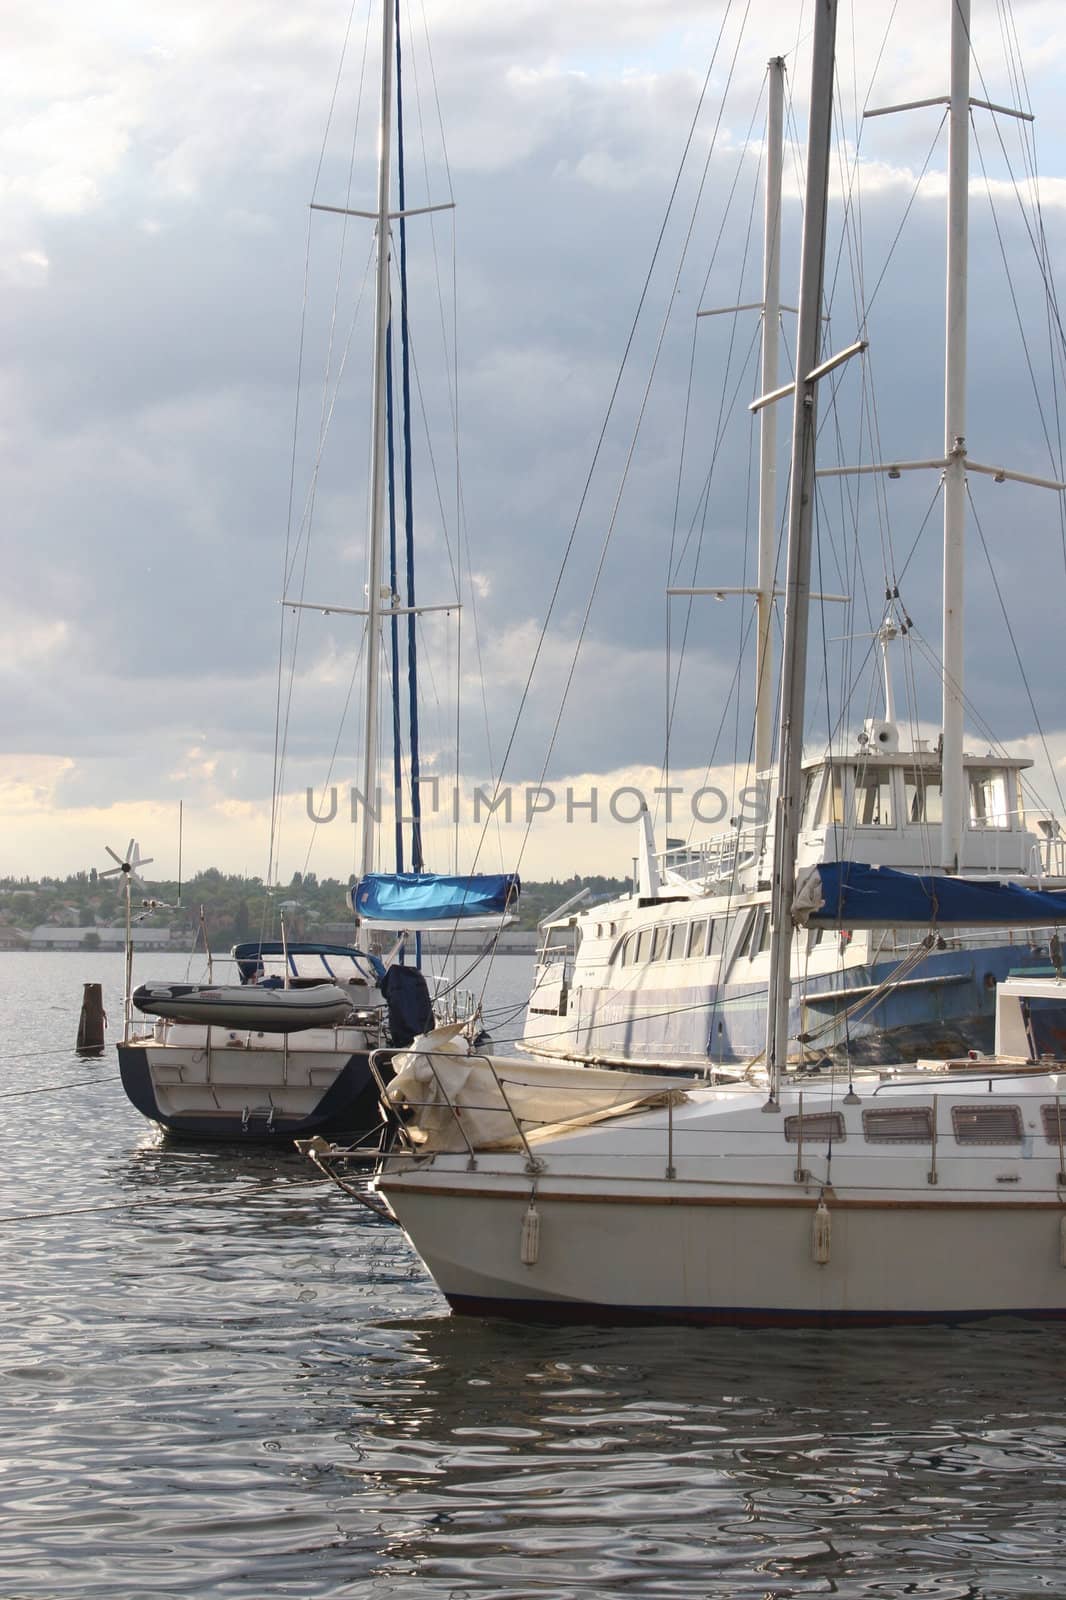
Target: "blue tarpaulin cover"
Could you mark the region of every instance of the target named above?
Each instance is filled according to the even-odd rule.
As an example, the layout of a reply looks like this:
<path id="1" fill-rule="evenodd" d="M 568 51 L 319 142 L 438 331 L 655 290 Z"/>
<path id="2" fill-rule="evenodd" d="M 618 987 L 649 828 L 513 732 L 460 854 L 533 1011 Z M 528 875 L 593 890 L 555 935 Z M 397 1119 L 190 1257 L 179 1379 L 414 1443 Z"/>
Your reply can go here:
<path id="1" fill-rule="evenodd" d="M 985 924 L 1024 926 L 1066 922 L 1066 891 L 1029 888 L 1010 882 L 976 880 L 950 876 L 913 874 L 862 863 L 845 861 L 819 864 L 800 873 L 794 905 L 795 920 L 802 924 L 845 928 L 911 925 L 927 927 L 935 924 L 967 927 Z"/>
<path id="2" fill-rule="evenodd" d="M 390 874 L 366 874 L 351 891 L 351 902 L 356 915 L 362 920 L 395 929 L 439 928 L 448 924 L 497 926 L 505 915 L 517 905 L 521 882 L 515 874 L 451 876 L 426 874 L 394 873 Z"/>

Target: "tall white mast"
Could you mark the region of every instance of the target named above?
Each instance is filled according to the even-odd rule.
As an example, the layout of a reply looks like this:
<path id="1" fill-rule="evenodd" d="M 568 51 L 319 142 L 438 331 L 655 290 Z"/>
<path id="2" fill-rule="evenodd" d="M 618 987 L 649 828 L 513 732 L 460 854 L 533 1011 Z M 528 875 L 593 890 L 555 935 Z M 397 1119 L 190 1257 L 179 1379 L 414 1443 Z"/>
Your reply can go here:
<path id="1" fill-rule="evenodd" d="M 787 1064 L 788 1018 L 791 989 L 791 953 L 805 697 L 815 472 L 816 402 L 818 376 L 838 360 L 818 366 L 826 236 L 837 0 L 815 0 L 813 56 L 796 360 L 796 372 L 782 670 L 778 773 L 771 910 L 770 980 L 767 1010 L 766 1063 L 770 1078 L 769 1109 L 777 1109 L 780 1077 Z"/>
<path id="2" fill-rule="evenodd" d="M 772 617 L 776 559 L 777 497 L 776 493 L 777 409 L 773 404 L 762 407 L 760 419 L 760 466 L 757 619 L 755 734 L 755 762 L 757 775 L 768 771 L 772 757 L 774 699 Z M 764 228 L 763 298 L 763 330 L 761 360 L 761 394 L 765 396 L 778 389 L 780 326 L 780 247 L 783 135 L 784 59 L 776 56 L 768 62 L 767 159 Z"/>
<path id="3" fill-rule="evenodd" d="M 945 381 L 945 458 L 943 580 L 943 620 L 942 863 L 948 871 L 958 870 L 962 854 L 965 801 L 963 761 L 963 612 L 966 473 L 966 406 L 969 134 L 970 0 L 951 0 L 951 61 L 949 127 Z"/>
<path id="4" fill-rule="evenodd" d="M 390 254 L 389 209 L 394 40 L 394 0 L 383 0 L 382 49 L 378 166 L 376 310 L 375 315 L 370 513 L 368 564 L 367 667 L 363 785 L 364 800 L 360 875 L 373 870 L 377 816 L 378 763 L 377 759 L 382 597 L 381 574 L 386 508 L 386 423 L 387 383 L 386 364 L 387 336 L 390 314 Z"/>

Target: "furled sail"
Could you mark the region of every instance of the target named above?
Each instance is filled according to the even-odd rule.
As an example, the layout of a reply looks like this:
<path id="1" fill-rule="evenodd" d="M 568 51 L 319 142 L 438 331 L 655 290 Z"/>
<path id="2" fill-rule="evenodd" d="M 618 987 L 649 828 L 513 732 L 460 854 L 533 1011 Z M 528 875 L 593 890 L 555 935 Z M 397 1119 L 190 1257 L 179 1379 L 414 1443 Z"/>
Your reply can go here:
<path id="1" fill-rule="evenodd" d="M 353 909 L 360 920 L 389 931 L 449 931 L 458 927 L 496 929 L 512 919 L 520 891 L 520 880 L 516 874 L 451 876 L 430 874 L 396 873 L 388 874 L 365 874 L 350 892 Z"/>
<path id="2" fill-rule="evenodd" d="M 820 863 L 799 873 L 793 907 L 794 920 L 801 925 L 850 928 L 894 926 L 1027 926 L 1066 923 L 1066 893 L 1009 882 L 938 875 L 913 874 L 857 862 Z"/>

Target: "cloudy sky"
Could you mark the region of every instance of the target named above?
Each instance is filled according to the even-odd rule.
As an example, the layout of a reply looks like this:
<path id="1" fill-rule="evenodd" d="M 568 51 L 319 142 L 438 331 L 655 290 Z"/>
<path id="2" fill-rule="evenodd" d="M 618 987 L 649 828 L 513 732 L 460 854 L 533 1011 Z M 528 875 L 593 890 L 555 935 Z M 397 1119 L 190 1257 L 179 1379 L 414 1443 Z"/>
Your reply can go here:
<path id="1" fill-rule="evenodd" d="M 184 865 L 267 872 L 275 761 L 282 593 L 359 608 L 365 581 L 371 224 L 309 210 L 309 204 L 373 206 L 379 18 L 362 0 L 231 1 L 53 3 L 6 8 L 0 109 L 0 437 L 6 490 L 0 872 L 35 875 L 87 868 L 134 833 L 167 874 L 176 870 L 178 802 L 185 811 Z M 740 601 L 666 605 L 666 584 L 752 582 L 751 399 L 757 326 L 750 313 L 696 322 L 694 310 L 758 297 L 765 59 L 787 57 L 790 133 L 805 132 L 810 8 L 781 0 L 570 0 L 403 4 L 409 205 L 456 204 L 409 224 L 419 600 L 462 603 L 462 626 L 436 613 L 421 624 L 424 761 L 446 794 L 456 775 L 455 698 L 461 698 L 458 840 L 444 802 L 430 833 L 430 865 L 466 864 L 479 838 L 470 800 L 507 763 L 515 823 L 485 840 L 483 865 L 511 864 L 522 841 L 526 789 L 546 771 L 558 803 L 532 835 L 521 864 L 531 877 L 627 869 L 634 829 L 610 821 L 608 798 L 619 785 L 661 783 L 668 677 L 685 651 L 671 727 L 671 781 L 732 787 L 731 762 L 750 750 L 748 611 Z M 829 344 L 850 343 L 868 306 L 869 362 L 843 378 L 822 418 L 825 459 L 915 458 L 940 452 L 944 136 L 938 109 L 861 124 L 860 109 L 944 92 L 948 2 L 841 3 L 840 107 Z M 1037 214 L 1010 191 L 1026 167 L 1017 125 L 976 113 L 969 445 L 975 457 L 1054 475 L 1060 346 L 1030 242 Z M 1040 756 L 1038 718 L 1054 758 L 1066 752 L 1059 644 L 1066 577 L 1057 497 L 979 483 L 967 576 L 971 746 L 995 737 Z M 863 494 L 857 524 L 828 496 L 819 522 L 824 586 L 856 597 L 815 626 L 811 737 L 877 709 L 865 642 L 892 572 L 920 642 L 898 667 L 907 720 L 935 730 L 939 511 L 933 477 Z M 287 711 L 278 870 L 349 874 L 356 861 L 347 797 L 360 772 L 361 622 L 308 612 L 287 617 L 280 682 Z M 1053 265 L 1066 245 L 1066 40 L 1057 3 L 974 1 L 975 95 L 1036 110 L 1043 224 Z M 783 298 L 793 300 L 800 224 L 798 160 L 786 158 Z M 611 535 L 567 705 L 547 753 L 606 534 Z M 339 792 L 338 817 L 316 829 L 306 817 L 306 788 Z M 576 530 L 516 738 L 514 721 L 574 525 Z M 596 785 L 601 823 L 565 822 L 566 786 L 583 798 Z M 622 361 L 664 217 L 668 220 L 628 359 Z M 1001 615 L 999 587 L 1030 682 L 1035 716 Z M 851 701 L 843 702 L 840 636 L 852 636 Z M 1003 46 L 1020 44 L 1024 82 Z"/>

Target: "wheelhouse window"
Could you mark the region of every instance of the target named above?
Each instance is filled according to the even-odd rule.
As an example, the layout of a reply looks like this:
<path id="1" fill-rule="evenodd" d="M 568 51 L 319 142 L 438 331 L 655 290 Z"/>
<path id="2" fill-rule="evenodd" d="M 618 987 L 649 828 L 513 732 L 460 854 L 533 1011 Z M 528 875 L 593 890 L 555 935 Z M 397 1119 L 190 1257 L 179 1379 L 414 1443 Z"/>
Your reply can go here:
<path id="1" fill-rule="evenodd" d="M 669 946 L 668 959 L 672 961 L 682 959 L 686 956 L 689 927 L 689 923 L 677 923 L 671 928 Z"/>
<path id="2" fill-rule="evenodd" d="M 843 769 L 833 766 L 821 792 L 817 814 L 817 825 L 844 824 L 844 800 Z"/>
<path id="3" fill-rule="evenodd" d="M 637 937 L 636 958 L 637 963 L 642 965 L 647 963 L 651 957 L 653 931 L 650 927 L 639 932 Z"/>
<path id="4" fill-rule="evenodd" d="M 972 769 L 969 773 L 970 823 L 972 827 L 982 829 L 1006 829 L 1010 827 L 1007 774 L 1003 769 Z"/>
<path id="5" fill-rule="evenodd" d="M 961 1144 L 982 1145 L 1006 1144 L 1020 1142 L 1023 1136 L 1022 1118 L 1020 1108 L 1012 1105 L 994 1106 L 952 1106 L 952 1120 L 956 1141 Z"/>
<path id="6" fill-rule="evenodd" d="M 858 773 L 855 784 L 855 818 L 857 826 L 870 826 L 893 827 L 891 784 L 891 770 L 866 769 Z"/>
<path id="7" fill-rule="evenodd" d="M 688 959 L 701 958 L 705 952 L 708 922 L 706 918 L 696 920 L 691 924 L 688 951 Z"/>
<path id="8" fill-rule="evenodd" d="M 942 820 L 942 798 L 941 777 L 939 772 L 924 772 L 919 769 L 904 772 L 904 792 L 905 820 L 909 823 L 931 823 L 940 824 Z"/>
<path id="9" fill-rule="evenodd" d="M 825 775 L 825 768 L 815 767 L 808 771 L 805 776 L 803 801 L 801 811 L 801 826 L 807 828 L 815 826 L 822 786 Z"/>
<path id="10" fill-rule="evenodd" d="M 668 926 L 659 926 L 654 929 L 651 954 L 651 961 L 658 961 L 665 958 L 668 939 L 670 930 Z"/>

